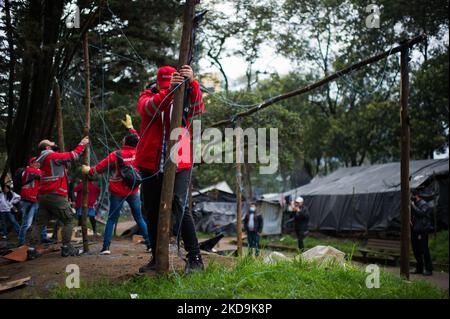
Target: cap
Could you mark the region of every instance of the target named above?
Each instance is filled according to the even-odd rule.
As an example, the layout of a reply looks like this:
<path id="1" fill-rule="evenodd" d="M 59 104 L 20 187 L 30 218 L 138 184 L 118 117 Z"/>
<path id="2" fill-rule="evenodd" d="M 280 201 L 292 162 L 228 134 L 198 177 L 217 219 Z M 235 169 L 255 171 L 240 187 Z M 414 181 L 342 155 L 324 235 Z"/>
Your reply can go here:
<path id="1" fill-rule="evenodd" d="M 173 73 L 177 70 L 171 66 L 163 66 L 158 69 L 157 76 L 157 83 L 160 89 L 165 89 L 169 87 L 170 87 L 171 78 Z"/>
<path id="2" fill-rule="evenodd" d="M 36 161 L 37 157 L 34 157 L 30 158 L 28 165 L 29 164 L 30 165 Z"/>
<path id="3" fill-rule="evenodd" d="M 301 197 L 297 197 L 295 200 L 296 203 L 303 203 L 304 201 L 305 200 Z"/>
<path id="4" fill-rule="evenodd" d="M 51 140 L 46 139 L 44 140 L 42 140 L 38 145 L 38 149 L 42 149 L 48 146 L 54 146 L 55 144 L 56 143 L 49 141 Z"/>

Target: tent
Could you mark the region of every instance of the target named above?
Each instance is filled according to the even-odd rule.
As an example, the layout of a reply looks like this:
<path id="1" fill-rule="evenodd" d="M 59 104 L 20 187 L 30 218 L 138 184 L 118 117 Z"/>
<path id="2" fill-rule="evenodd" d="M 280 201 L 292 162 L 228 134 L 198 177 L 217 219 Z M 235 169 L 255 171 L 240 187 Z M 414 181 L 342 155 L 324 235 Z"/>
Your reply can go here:
<path id="1" fill-rule="evenodd" d="M 194 204 L 201 202 L 210 201 L 236 202 L 236 197 L 230 186 L 224 181 L 223 181 L 216 184 L 194 192 L 192 192 L 192 199 Z"/>
<path id="2" fill-rule="evenodd" d="M 316 177 L 308 184 L 285 193 L 270 196 L 262 200 L 273 206 L 279 205 L 280 198 L 302 196 L 310 212 L 310 221 L 309 226 L 310 230 L 329 231 L 396 231 L 400 229 L 400 162 L 376 165 L 342 168 L 324 177 Z M 410 189 L 419 189 L 424 188 L 423 194 L 433 208 L 438 226 L 448 227 L 448 180 L 449 163 L 447 158 L 439 160 L 422 160 L 410 162 Z"/>

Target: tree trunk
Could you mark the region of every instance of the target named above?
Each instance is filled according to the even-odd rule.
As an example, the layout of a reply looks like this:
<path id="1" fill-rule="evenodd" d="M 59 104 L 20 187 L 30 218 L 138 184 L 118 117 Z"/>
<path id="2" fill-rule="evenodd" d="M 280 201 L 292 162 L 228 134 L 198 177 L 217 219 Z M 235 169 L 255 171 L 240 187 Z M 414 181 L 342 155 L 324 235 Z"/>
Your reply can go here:
<path id="1" fill-rule="evenodd" d="M 49 138 L 53 127 L 55 116 L 55 99 L 51 95 L 53 83 L 53 76 L 55 71 L 54 60 L 54 54 L 59 32 L 60 23 L 63 10 L 63 2 L 50 3 L 34 0 L 30 2 L 26 20 L 27 24 L 24 28 L 25 36 L 27 40 L 23 60 L 24 67 L 20 79 L 20 96 L 16 117 L 8 133 L 11 146 L 9 152 L 8 163 L 12 172 L 27 162 L 28 157 L 35 152 L 37 143 L 44 138 Z"/>

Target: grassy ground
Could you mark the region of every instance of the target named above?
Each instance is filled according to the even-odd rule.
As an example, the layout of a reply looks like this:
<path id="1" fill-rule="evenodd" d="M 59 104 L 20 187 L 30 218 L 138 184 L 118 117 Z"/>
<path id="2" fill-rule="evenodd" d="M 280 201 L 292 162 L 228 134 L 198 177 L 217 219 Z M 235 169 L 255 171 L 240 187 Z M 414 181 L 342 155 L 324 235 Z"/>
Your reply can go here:
<path id="1" fill-rule="evenodd" d="M 444 265 L 449 265 L 449 245 L 448 230 L 440 231 L 434 239 L 434 234 L 430 234 L 429 241 L 430 253 L 432 257 L 433 263 Z M 304 242 L 306 249 L 311 248 L 317 245 L 329 245 L 351 256 L 355 254 L 359 254 L 358 249 L 363 246 L 362 242 L 357 240 L 343 239 L 319 239 L 311 237 L 307 237 Z M 273 238 L 261 238 L 261 246 L 263 247 L 269 244 L 277 244 L 295 248 L 297 247 L 297 240 L 290 235 L 284 235 L 279 238 L 271 237 Z M 411 251 L 411 259 L 415 258 L 414 257 Z"/>
<path id="2" fill-rule="evenodd" d="M 103 280 L 92 285 L 82 284 L 81 289 L 56 288 L 53 292 L 53 297 L 58 298 L 130 298 L 130 294 L 138 294 L 140 298 L 205 298 L 209 299 L 222 298 L 371 298 L 449 298 L 448 291 L 441 290 L 424 281 L 411 282 L 407 283 L 396 276 L 385 272 L 381 272 L 380 279 L 380 288 L 368 289 L 365 284 L 367 273 L 353 266 L 330 265 L 325 267 L 303 261 L 281 262 L 269 265 L 265 264 L 259 259 L 243 258 L 234 266 L 230 268 L 217 263 L 210 263 L 204 272 L 188 275 L 181 275 L 177 273 L 157 277 L 141 276 L 119 283 L 111 283 Z"/>

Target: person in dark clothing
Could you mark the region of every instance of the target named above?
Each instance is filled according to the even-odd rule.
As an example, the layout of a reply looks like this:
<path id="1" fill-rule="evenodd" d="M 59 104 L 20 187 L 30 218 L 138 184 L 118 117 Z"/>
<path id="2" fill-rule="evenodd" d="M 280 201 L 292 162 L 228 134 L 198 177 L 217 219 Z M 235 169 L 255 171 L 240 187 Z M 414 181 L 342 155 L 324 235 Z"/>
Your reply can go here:
<path id="1" fill-rule="evenodd" d="M 294 227 L 296 234 L 298 242 L 298 247 L 302 252 L 304 249 L 304 238 L 307 236 L 308 232 L 309 212 L 308 208 L 304 205 L 304 201 L 302 197 L 298 197 L 295 201 L 293 210 L 295 214 L 294 217 Z"/>
<path id="2" fill-rule="evenodd" d="M 433 230 L 433 225 L 429 206 L 425 200 L 416 192 L 414 192 L 411 204 L 411 242 L 414 255 L 417 262 L 415 274 L 422 274 L 425 276 L 432 276 L 432 263 L 428 243 L 428 233 Z"/>
<path id="3" fill-rule="evenodd" d="M 259 256 L 260 252 L 260 247 L 259 242 L 263 227 L 263 217 L 257 212 L 255 203 L 251 203 L 248 213 L 244 219 L 244 229 L 247 234 L 247 238 L 249 250 L 248 254 L 251 255 L 253 254 L 253 248 L 255 248 L 255 256 Z"/>

